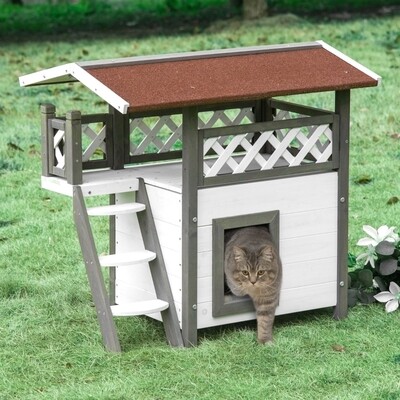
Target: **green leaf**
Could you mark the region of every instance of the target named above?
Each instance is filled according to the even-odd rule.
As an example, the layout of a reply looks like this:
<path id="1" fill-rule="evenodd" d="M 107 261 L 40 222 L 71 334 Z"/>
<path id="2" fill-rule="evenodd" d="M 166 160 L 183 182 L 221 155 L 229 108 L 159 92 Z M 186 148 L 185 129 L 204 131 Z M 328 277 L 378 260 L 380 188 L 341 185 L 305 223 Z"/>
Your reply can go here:
<path id="1" fill-rule="evenodd" d="M 376 253 L 385 256 L 389 256 L 393 254 L 395 249 L 395 245 L 393 243 L 386 241 L 382 241 L 377 245 L 375 249 Z"/>
<path id="2" fill-rule="evenodd" d="M 388 290 L 388 286 L 382 278 L 383 277 L 377 276 L 375 276 L 374 279 L 379 288 L 380 291 L 386 291 Z"/>
<path id="3" fill-rule="evenodd" d="M 357 304 L 358 300 L 358 290 L 356 289 L 352 288 L 348 290 L 348 305 L 349 307 L 353 307 Z"/>
<path id="4" fill-rule="evenodd" d="M 358 278 L 363 287 L 369 288 L 372 287 L 373 283 L 373 272 L 367 269 L 363 269 L 358 272 Z"/>
<path id="5" fill-rule="evenodd" d="M 355 183 L 358 184 L 362 185 L 369 184 L 372 180 L 372 178 L 368 175 L 363 175 L 358 178 L 355 179 Z"/>
<path id="6" fill-rule="evenodd" d="M 348 253 L 348 267 L 350 268 L 356 266 L 357 261 L 356 260 L 356 256 L 354 254 L 350 253 Z"/>
<path id="7" fill-rule="evenodd" d="M 397 260 L 393 259 L 386 259 L 380 263 L 379 270 L 380 274 L 384 276 L 389 275 L 390 275 L 396 272 L 397 268 Z"/>
<path id="8" fill-rule="evenodd" d="M 392 196 L 394 197 L 389 198 L 387 202 L 387 205 L 392 205 L 398 203 L 400 200 L 400 198 L 396 196 Z"/>
<path id="9" fill-rule="evenodd" d="M 371 293 L 361 290 L 358 293 L 358 297 L 359 301 L 363 304 L 371 304 L 375 302 L 374 293 Z"/>

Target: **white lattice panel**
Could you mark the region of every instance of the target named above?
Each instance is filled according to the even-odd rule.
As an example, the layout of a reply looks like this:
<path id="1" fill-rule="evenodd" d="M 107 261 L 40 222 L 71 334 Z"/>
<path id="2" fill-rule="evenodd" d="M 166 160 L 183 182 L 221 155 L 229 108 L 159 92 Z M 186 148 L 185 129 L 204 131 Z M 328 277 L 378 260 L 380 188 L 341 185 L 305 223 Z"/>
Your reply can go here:
<path id="1" fill-rule="evenodd" d="M 106 154 L 106 147 L 105 143 L 106 135 L 106 125 L 104 125 L 100 128 L 98 132 L 96 132 L 94 127 L 90 124 L 82 124 L 82 137 L 84 134 L 89 141 L 89 143 L 86 148 L 83 152 L 82 161 L 89 161 L 95 153 L 96 151 L 100 150 L 104 154 Z"/>
<path id="2" fill-rule="evenodd" d="M 65 164 L 65 155 L 63 151 L 65 143 L 65 131 L 60 129 L 61 130 L 57 130 L 54 136 L 54 155 L 56 163 L 55 167 L 62 169 L 64 168 Z"/>
<path id="3" fill-rule="evenodd" d="M 248 171 L 269 170 L 279 166 L 293 167 L 305 164 L 326 162 L 331 158 L 333 150 L 332 141 L 332 131 L 329 124 L 290 128 L 260 132 L 257 137 L 251 132 L 230 137 L 225 136 L 209 138 L 204 140 L 203 149 L 204 160 L 204 177 L 214 177 L 220 174 L 236 174 Z M 293 118 L 293 114 L 280 110 L 276 116 L 275 120 L 289 119 Z M 267 144 L 272 151 L 268 155 L 263 150 Z M 298 113 L 295 117 L 304 117 Z M 214 157 L 209 156 L 214 153 Z"/>
<path id="4" fill-rule="evenodd" d="M 130 155 L 140 155 L 148 153 L 163 153 L 181 148 L 182 128 L 182 115 L 163 115 L 165 116 L 136 118 L 130 121 Z M 220 126 L 230 126 L 254 122 L 254 115 L 251 108 L 244 108 L 242 109 L 221 110 L 206 112 L 200 112 L 198 116 L 198 128 L 210 128 Z M 222 147 L 223 142 L 219 141 Z"/>

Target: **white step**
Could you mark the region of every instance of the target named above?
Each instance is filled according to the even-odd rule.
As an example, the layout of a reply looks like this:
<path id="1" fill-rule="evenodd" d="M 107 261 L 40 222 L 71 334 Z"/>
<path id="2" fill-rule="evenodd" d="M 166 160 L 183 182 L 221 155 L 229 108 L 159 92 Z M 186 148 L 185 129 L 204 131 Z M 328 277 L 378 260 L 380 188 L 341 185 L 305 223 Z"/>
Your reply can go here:
<path id="1" fill-rule="evenodd" d="M 129 303 L 120 305 L 115 305 L 111 306 L 113 316 L 130 316 L 150 314 L 162 311 L 169 307 L 169 303 L 163 300 L 155 299 L 156 300 L 141 301 L 133 303 Z"/>
<path id="2" fill-rule="evenodd" d="M 136 264 L 153 260 L 156 258 L 156 253 L 146 250 L 131 252 L 116 254 L 103 256 L 99 256 L 100 265 L 104 267 L 117 266 L 124 266 Z"/>
<path id="3" fill-rule="evenodd" d="M 145 205 L 140 203 L 125 203 L 121 204 L 111 205 L 92 207 L 87 209 L 88 215 L 93 216 L 102 216 L 117 215 L 140 212 L 145 209 Z"/>

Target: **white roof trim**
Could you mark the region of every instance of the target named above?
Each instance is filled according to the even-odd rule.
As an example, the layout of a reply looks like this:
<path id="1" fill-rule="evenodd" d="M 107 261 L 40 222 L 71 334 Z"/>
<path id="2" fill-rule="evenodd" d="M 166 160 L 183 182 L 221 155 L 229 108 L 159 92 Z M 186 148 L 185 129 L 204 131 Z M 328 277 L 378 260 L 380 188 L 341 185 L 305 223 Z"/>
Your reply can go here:
<path id="1" fill-rule="evenodd" d="M 341 59 L 359 70 L 377 81 L 379 86 L 381 84 L 381 80 L 382 80 L 381 76 L 380 76 L 361 64 L 349 57 L 344 54 L 338 50 L 321 40 L 318 40 L 317 43 L 320 43 L 324 49 L 325 49 Z"/>
<path id="2" fill-rule="evenodd" d="M 109 88 L 99 81 L 79 65 L 75 63 L 71 63 L 22 76 L 19 79 L 21 86 L 28 86 L 40 84 L 71 82 L 79 81 L 89 89 L 120 112 L 126 115 L 129 105 L 130 104 L 119 96 Z"/>
<path id="3" fill-rule="evenodd" d="M 36 72 L 26 75 L 20 77 L 19 80 L 21 86 L 29 86 L 38 84 L 42 84 L 62 82 L 72 82 L 76 80 L 71 77 L 71 72 L 75 64 L 76 63 L 70 63 Z"/>

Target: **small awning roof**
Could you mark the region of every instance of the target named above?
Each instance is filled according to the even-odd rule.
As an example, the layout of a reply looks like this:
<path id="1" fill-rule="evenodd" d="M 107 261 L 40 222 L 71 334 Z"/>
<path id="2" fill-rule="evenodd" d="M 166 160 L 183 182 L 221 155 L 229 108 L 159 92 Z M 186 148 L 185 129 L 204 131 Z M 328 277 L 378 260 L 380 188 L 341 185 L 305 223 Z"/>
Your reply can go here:
<path id="1" fill-rule="evenodd" d="M 381 77 L 322 41 L 285 45 L 261 46 L 213 51 L 181 53 L 158 56 L 149 56 L 87 62 L 70 63 L 20 77 L 20 86 L 29 86 L 79 81 L 116 109 L 122 113 L 164 109 L 169 108 L 214 104 L 286 95 L 316 92 L 344 90 L 356 88 L 378 86 Z"/>

